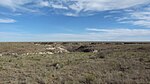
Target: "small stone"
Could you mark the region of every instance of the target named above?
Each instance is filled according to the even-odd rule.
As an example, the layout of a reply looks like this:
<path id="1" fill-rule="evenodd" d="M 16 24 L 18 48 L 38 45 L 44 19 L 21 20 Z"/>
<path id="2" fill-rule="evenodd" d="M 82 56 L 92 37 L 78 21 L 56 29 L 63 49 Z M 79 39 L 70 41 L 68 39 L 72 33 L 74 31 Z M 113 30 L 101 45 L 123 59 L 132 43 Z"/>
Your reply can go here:
<path id="1" fill-rule="evenodd" d="M 97 53 L 98 51 L 99 50 L 94 50 L 93 53 Z"/>
<path id="2" fill-rule="evenodd" d="M 3 56 L 3 54 L 0 54 L 0 56 Z"/>
<path id="3" fill-rule="evenodd" d="M 47 52 L 47 54 L 54 54 L 51 52 Z"/>

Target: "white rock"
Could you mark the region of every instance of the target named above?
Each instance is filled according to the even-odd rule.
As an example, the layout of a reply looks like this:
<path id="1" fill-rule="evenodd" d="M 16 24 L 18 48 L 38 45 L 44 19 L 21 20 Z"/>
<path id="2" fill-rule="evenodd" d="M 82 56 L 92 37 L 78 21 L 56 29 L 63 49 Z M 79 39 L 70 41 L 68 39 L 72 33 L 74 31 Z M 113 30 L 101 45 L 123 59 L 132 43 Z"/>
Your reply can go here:
<path id="1" fill-rule="evenodd" d="M 43 52 L 39 52 L 39 54 L 43 54 Z"/>
<path id="2" fill-rule="evenodd" d="M 61 47 L 58 47 L 60 53 L 67 52 L 69 51 Z"/>
<path id="3" fill-rule="evenodd" d="M 45 45 L 51 47 L 53 45 Z"/>
<path id="4" fill-rule="evenodd" d="M 53 54 L 55 53 L 49 52 L 46 53 L 49 54 Z"/>
<path id="5" fill-rule="evenodd" d="M 19 55 L 16 53 L 10 53 L 13 55 Z"/>
<path id="6" fill-rule="evenodd" d="M 0 54 L 0 56 L 3 56 L 3 54 Z"/>
<path id="7" fill-rule="evenodd" d="M 39 44 L 34 44 L 37 45 L 41 45 Z"/>
<path id="8" fill-rule="evenodd" d="M 39 53 L 34 53 L 37 55 Z"/>
<path id="9" fill-rule="evenodd" d="M 97 53 L 98 51 L 99 50 L 94 50 L 93 53 Z"/>
<path id="10" fill-rule="evenodd" d="M 26 53 L 26 55 L 29 55 L 31 53 Z"/>
<path id="11" fill-rule="evenodd" d="M 48 50 L 55 50 L 55 48 L 45 48 Z"/>

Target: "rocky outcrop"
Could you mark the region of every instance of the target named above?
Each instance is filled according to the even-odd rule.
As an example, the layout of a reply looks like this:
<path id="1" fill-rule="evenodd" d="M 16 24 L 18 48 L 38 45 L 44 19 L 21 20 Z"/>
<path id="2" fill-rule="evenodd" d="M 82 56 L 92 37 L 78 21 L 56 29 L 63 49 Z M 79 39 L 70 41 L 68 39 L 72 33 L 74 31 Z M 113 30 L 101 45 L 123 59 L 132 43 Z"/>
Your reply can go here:
<path id="1" fill-rule="evenodd" d="M 69 51 L 63 47 L 61 46 L 48 46 L 46 49 L 46 51 L 51 52 L 56 54 L 59 53 L 69 53 Z"/>

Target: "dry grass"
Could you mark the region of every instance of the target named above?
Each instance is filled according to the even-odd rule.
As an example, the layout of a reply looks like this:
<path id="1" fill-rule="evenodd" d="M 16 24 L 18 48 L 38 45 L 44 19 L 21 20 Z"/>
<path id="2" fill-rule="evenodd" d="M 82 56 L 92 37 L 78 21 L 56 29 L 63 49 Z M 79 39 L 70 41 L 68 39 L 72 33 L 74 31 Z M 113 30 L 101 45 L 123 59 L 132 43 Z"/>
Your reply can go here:
<path id="1" fill-rule="evenodd" d="M 0 84 L 123 84 L 149 84 L 150 82 L 150 44 L 131 44 L 133 45 L 128 44 L 124 45 L 120 44 L 119 45 L 113 44 L 101 44 L 95 43 L 97 44 L 85 43 L 74 44 L 70 43 L 61 43 L 58 45 L 62 45 L 74 52 L 68 53 L 59 54 L 47 55 L 28 55 L 28 56 L 20 54 L 16 56 L 8 55 L 8 54 L 0 57 Z M 14 44 L 12 45 L 3 43 L 6 45 L 0 45 L 1 52 L 4 52 L 6 50 L 14 52 L 16 52 L 16 50 L 20 50 L 20 46 L 24 46 L 23 51 L 24 53 L 24 50 L 31 48 L 30 53 L 32 49 L 31 47 L 27 48 L 27 46 L 35 46 L 34 43 L 27 43 L 23 44 L 21 43 L 14 48 Z M 97 53 L 90 52 L 82 52 L 81 49 L 78 51 L 79 47 L 86 45 L 86 49 L 96 49 L 100 51 Z M 36 46 L 36 48 L 42 48 L 44 51 L 44 47 L 45 46 L 41 45 L 40 46 Z M 76 46 L 74 50 L 72 46 Z M 78 52 L 73 51 L 77 49 Z M 84 47 L 82 50 L 84 51 Z M 35 52 L 34 50 L 33 48 L 33 52 Z"/>

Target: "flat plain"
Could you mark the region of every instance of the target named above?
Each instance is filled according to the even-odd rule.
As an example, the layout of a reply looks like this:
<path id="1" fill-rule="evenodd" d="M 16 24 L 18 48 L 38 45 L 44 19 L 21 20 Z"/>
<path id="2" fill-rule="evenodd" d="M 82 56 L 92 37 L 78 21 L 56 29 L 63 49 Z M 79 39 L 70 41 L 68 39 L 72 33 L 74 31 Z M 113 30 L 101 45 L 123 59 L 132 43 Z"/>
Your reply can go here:
<path id="1" fill-rule="evenodd" d="M 26 42 L 19 43 L 15 42 L 13 43 L 0 43 L 0 84 L 150 84 L 150 43 L 146 42 L 30 42 Z"/>

